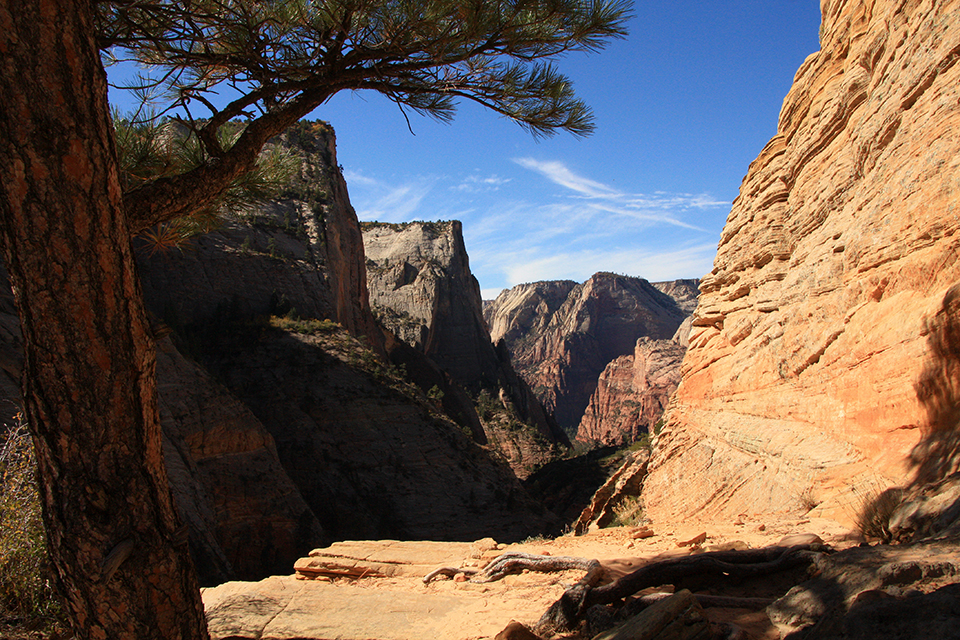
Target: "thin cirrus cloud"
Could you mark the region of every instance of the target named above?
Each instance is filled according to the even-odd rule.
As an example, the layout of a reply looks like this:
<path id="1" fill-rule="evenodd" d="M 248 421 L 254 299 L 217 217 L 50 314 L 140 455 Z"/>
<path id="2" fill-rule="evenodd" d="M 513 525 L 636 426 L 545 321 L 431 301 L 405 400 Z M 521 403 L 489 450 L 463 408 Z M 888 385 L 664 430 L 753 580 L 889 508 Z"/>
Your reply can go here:
<path id="1" fill-rule="evenodd" d="M 577 174 L 560 161 L 542 161 L 527 157 L 514 159 L 515 163 L 524 168 L 536 172 L 556 184 L 574 192 L 574 196 L 586 200 L 585 206 L 608 213 L 631 218 L 653 224 L 666 224 L 702 232 L 709 232 L 703 228 L 678 219 L 678 214 L 693 210 L 703 210 L 729 206 L 729 202 L 719 201 L 705 194 L 681 194 L 661 192 L 650 194 L 628 194 L 596 181 Z"/>
<path id="2" fill-rule="evenodd" d="M 393 180 L 356 171 L 345 172 L 352 200 L 361 219 L 401 223 L 417 219 L 461 219 L 472 271 L 481 283 L 485 295 L 523 282 L 563 279 L 583 281 L 598 271 L 612 271 L 657 280 L 702 276 L 710 270 L 716 250 L 715 238 L 719 231 L 701 228 L 717 225 L 717 209 L 730 205 L 703 194 L 670 193 L 630 194 L 576 173 L 562 162 L 521 158 L 513 161 L 526 172 L 472 173 L 462 177 L 412 175 Z M 535 176 L 547 179 L 548 191 L 542 191 L 543 181 Z M 551 195 L 549 185 L 561 187 Z"/>
<path id="3" fill-rule="evenodd" d="M 503 186 L 511 182 L 511 179 L 502 177 L 497 175 L 484 176 L 476 175 L 470 175 L 461 182 L 451 187 L 452 192 L 479 193 L 497 191 Z"/>
<path id="4" fill-rule="evenodd" d="M 351 200 L 360 217 L 366 220 L 376 220 L 386 222 L 402 222 L 411 220 L 420 210 L 422 202 L 430 193 L 437 180 L 432 178 L 419 178 L 399 184 L 393 184 L 367 176 L 357 171 L 344 171 L 344 177 L 351 189 Z"/>

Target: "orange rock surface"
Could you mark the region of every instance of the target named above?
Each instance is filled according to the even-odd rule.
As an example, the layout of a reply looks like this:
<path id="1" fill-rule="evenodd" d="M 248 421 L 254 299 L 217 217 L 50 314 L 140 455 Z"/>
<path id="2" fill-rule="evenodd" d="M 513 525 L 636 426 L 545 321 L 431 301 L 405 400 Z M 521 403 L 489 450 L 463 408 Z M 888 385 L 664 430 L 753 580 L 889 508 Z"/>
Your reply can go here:
<path id="1" fill-rule="evenodd" d="M 819 502 L 821 514 L 850 520 L 866 494 L 911 478 L 910 453 L 928 434 L 927 407 L 914 388 L 932 359 L 928 323 L 943 307 L 946 291 L 960 280 L 960 133 L 960 1 L 822 0 L 821 50 L 805 60 L 782 107 L 777 133 L 751 165 L 723 231 L 713 271 L 704 279 L 682 380 L 643 488 L 647 512 L 654 520 L 696 514 L 701 518 L 808 509 Z"/>

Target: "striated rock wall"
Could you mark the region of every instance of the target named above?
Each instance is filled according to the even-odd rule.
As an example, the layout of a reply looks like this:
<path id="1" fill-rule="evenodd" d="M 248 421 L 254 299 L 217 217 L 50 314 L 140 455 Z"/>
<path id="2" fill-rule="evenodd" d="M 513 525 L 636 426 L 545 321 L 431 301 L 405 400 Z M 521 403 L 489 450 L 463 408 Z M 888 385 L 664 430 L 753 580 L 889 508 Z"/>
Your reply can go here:
<path id="1" fill-rule="evenodd" d="M 369 307 L 361 234 L 355 213 L 349 201 L 346 185 L 337 167 L 335 137 L 330 125 L 299 123 L 310 130 L 303 136 L 289 131 L 277 141 L 300 160 L 300 172 L 281 199 L 271 201 L 245 214 L 228 216 L 222 228 L 191 240 L 179 250 L 156 252 L 142 241 L 138 242 L 139 268 L 146 301 L 151 312 L 176 329 L 193 327 L 235 317 L 249 317 L 292 312 L 299 316 L 335 320 L 356 335 L 363 335 L 377 349 L 383 340 Z"/>
<path id="2" fill-rule="evenodd" d="M 477 391 L 482 387 L 495 385 L 499 367 L 483 318 L 479 285 L 471 272 L 460 221 L 399 223 L 363 223 L 363 240 L 371 304 L 383 326 L 423 353 L 462 384 Z"/>
<path id="3" fill-rule="evenodd" d="M 607 273 L 598 273 L 581 285 L 570 282 L 549 282 L 520 285 L 502 293 L 486 311 L 493 341 L 504 339 L 510 349 L 515 367 L 565 430 L 574 432 L 579 424 L 601 373 L 609 362 L 620 356 L 633 353 L 638 338 L 667 339 L 672 337 L 686 315 L 676 301 L 645 280 Z M 688 289 L 680 287 L 686 297 Z"/>
<path id="4" fill-rule="evenodd" d="M 608 364 L 601 375 L 577 430 L 577 440 L 608 445 L 629 444 L 646 435 L 655 433 L 655 428 L 680 380 L 680 367 L 686 348 L 672 340 L 653 340 L 641 338 L 637 341 L 634 353 L 617 358 Z"/>
<path id="5" fill-rule="evenodd" d="M 700 279 L 681 279 L 678 280 L 650 283 L 660 291 L 671 297 L 686 314 L 692 314 L 697 307 L 700 290 Z"/>
<path id="6" fill-rule="evenodd" d="M 483 431 L 482 442 L 487 442 L 505 457 L 520 477 L 556 456 L 561 448 L 569 445 L 569 439 L 514 370 L 507 349 L 492 345 L 484 318 L 479 286 L 471 272 L 460 221 L 396 223 L 366 222 L 362 226 L 371 304 L 379 321 L 402 341 L 425 355 L 477 399 Z M 449 401 L 450 390 L 443 393 L 443 402 Z M 468 411 L 461 407 L 452 416 Z"/>
<path id="7" fill-rule="evenodd" d="M 914 390 L 930 357 L 927 321 L 940 311 L 949 288 L 960 280 L 960 135 L 960 1 L 822 0 L 821 50 L 805 60 L 782 107 L 777 133 L 751 165 L 723 230 L 713 270 L 703 281 L 681 383 L 643 488 L 648 514 L 655 518 L 697 514 L 704 517 L 798 509 L 822 500 L 821 512 L 849 520 L 856 510 L 857 496 L 910 478 L 910 451 L 930 435 L 925 408 Z"/>

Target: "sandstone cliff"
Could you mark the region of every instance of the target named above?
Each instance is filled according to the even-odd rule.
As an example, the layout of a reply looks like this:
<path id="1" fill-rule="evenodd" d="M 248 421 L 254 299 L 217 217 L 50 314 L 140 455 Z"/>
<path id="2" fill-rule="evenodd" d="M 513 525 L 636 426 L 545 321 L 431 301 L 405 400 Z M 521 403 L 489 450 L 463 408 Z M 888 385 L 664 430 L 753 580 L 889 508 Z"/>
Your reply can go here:
<path id="1" fill-rule="evenodd" d="M 162 346 L 158 370 L 165 424 L 165 447 L 180 508 L 204 554 L 198 563 L 215 578 L 261 575 L 286 567 L 309 547 L 343 537 L 475 538 L 490 534 L 522 537 L 555 527 L 555 519 L 531 501 L 508 468 L 462 434 L 461 428 L 441 416 L 430 399 L 414 388 L 404 395 L 391 388 L 384 336 L 369 309 L 361 232 L 337 167 L 332 129 L 322 124 L 301 123 L 280 141 L 301 160 L 301 173 L 280 198 L 241 215 L 229 216 L 222 229 L 195 239 L 179 250 L 154 252 L 146 242 L 138 241 L 140 270 L 147 308 L 173 331 L 173 345 Z M 411 367 L 430 368 L 422 356 L 410 356 Z M 352 336 L 364 340 L 344 351 Z"/>
<path id="2" fill-rule="evenodd" d="M 945 293 L 960 279 L 958 256 L 960 181 L 960 108 L 960 1 L 823 0 L 820 50 L 804 61 L 782 106 L 777 133 L 750 167 L 725 226 L 712 272 L 703 281 L 681 385 L 654 454 L 643 490 L 648 514 L 655 519 L 696 514 L 701 518 L 805 508 L 822 501 L 820 511 L 848 520 L 856 510 L 857 496 L 909 479 L 915 470 L 934 469 L 939 477 L 957 470 L 956 419 L 949 428 L 934 428 L 936 407 L 957 400 L 949 393 L 917 394 L 917 386 L 932 369 L 939 383 L 922 388 L 957 388 L 956 358 L 937 349 L 931 319 L 951 312 Z"/>
<path id="3" fill-rule="evenodd" d="M 486 313 L 493 341 L 504 339 L 512 354 L 515 367 L 565 430 L 575 432 L 603 370 L 609 362 L 620 356 L 633 353 L 638 338 L 667 339 L 672 337 L 686 315 L 674 299 L 643 279 L 598 272 L 583 284 L 568 282 L 551 282 L 520 285 L 500 294 Z M 680 286 L 684 300 L 689 297 L 689 288 Z"/>
<path id="4" fill-rule="evenodd" d="M 141 241 L 139 266 L 146 300 L 152 312 L 175 329 L 206 326 L 212 318 L 294 313 L 305 317 L 334 319 L 356 335 L 363 335 L 377 349 L 383 340 L 369 307 L 360 229 L 337 164 L 335 136 L 328 124 L 302 122 L 273 143 L 282 145 L 300 161 L 300 174 L 294 177 L 283 197 L 241 214 L 228 214 L 221 229 L 195 238 L 179 250 L 155 253 Z"/>
<path id="5" fill-rule="evenodd" d="M 640 337 L 632 354 L 618 357 L 608 364 L 601 375 L 577 430 L 577 440 L 608 445 L 629 444 L 654 433 L 671 396 L 680 382 L 680 367 L 686 348 L 672 340 L 652 340 Z"/>
<path id="6" fill-rule="evenodd" d="M 460 221 L 394 224 L 370 222 L 362 224 L 371 305 L 380 323 L 404 342 L 425 355 L 469 392 L 478 404 L 478 414 L 484 432 L 483 439 L 506 458 L 520 477 L 524 477 L 534 468 L 555 457 L 561 448 L 569 446 L 568 438 L 514 370 L 507 349 L 495 348 L 484 320 L 479 285 L 471 272 Z M 455 414 L 468 413 L 468 408 L 459 407 Z M 441 395 L 444 402 L 450 393 L 448 389 Z"/>

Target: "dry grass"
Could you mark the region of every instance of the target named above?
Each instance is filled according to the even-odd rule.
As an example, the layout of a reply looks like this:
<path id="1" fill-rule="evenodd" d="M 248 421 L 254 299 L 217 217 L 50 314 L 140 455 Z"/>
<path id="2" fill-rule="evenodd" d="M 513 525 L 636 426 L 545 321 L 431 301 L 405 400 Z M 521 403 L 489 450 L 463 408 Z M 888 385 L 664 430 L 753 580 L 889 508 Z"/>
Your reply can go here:
<path id="1" fill-rule="evenodd" d="M 641 500 L 639 496 L 629 496 L 625 498 L 613 509 L 615 516 L 614 520 L 607 526 L 634 526 L 642 523 L 644 517 Z"/>
<path id="2" fill-rule="evenodd" d="M 889 542 L 892 538 L 889 527 L 891 517 L 895 511 L 902 503 L 904 499 L 904 490 L 897 488 L 889 488 L 882 491 L 872 491 L 862 495 L 860 507 L 856 515 L 856 526 L 860 533 L 867 538 L 879 539 L 884 542 Z"/>
<path id="3" fill-rule="evenodd" d="M 0 428 L 0 621 L 20 628 L 52 630 L 63 625 L 62 611 L 47 574 L 47 554 L 39 500 L 33 444 L 28 430 L 19 413 L 13 422 Z M 12 630 L 0 628 L 0 634 L 8 635 Z"/>

